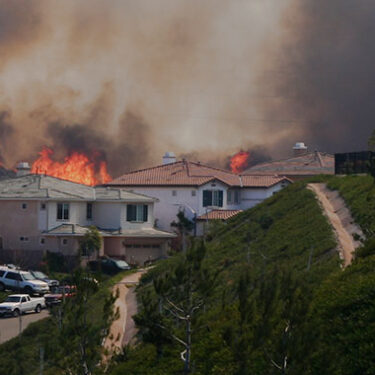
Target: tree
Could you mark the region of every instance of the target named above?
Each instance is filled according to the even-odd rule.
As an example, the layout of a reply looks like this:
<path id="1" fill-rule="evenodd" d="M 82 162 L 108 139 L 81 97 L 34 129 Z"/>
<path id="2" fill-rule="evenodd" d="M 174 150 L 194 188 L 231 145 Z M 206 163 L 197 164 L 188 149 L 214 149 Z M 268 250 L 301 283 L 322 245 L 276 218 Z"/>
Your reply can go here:
<path id="1" fill-rule="evenodd" d="M 83 255 L 90 256 L 93 254 L 97 254 L 99 251 L 101 247 L 102 243 L 102 238 L 100 233 L 98 229 L 94 226 L 90 226 L 88 231 L 86 232 L 84 236 L 80 242 L 80 254 Z"/>
<path id="2" fill-rule="evenodd" d="M 176 264 L 164 273 L 153 279 L 153 289 L 156 294 L 156 298 L 152 304 L 147 296 L 147 304 L 143 303 L 144 308 L 138 316 L 137 323 L 142 325 L 140 328 L 142 336 L 152 340 L 157 347 L 159 355 L 161 351 L 160 346 L 164 343 L 173 340 L 182 346 L 180 357 L 184 363 L 184 374 L 190 374 L 191 368 L 192 340 L 197 313 L 204 306 L 216 280 L 216 275 L 212 275 L 203 265 L 203 260 L 207 249 L 202 241 L 198 244 L 195 244 L 185 253 L 179 258 Z"/>
<path id="3" fill-rule="evenodd" d="M 195 223 L 187 218 L 184 213 L 183 211 L 179 211 L 177 215 L 177 217 L 178 221 L 172 221 L 171 226 L 175 227 L 178 231 L 182 238 L 182 249 L 185 253 L 187 247 L 186 240 L 186 236 L 194 229 Z"/>
<path id="4" fill-rule="evenodd" d="M 56 339 L 55 345 L 58 349 L 58 353 L 54 356 L 53 365 L 64 370 L 67 374 L 74 375 L 91 375 L 100 371 L 98 364 L 101 360 L 102 348 L 101 344 L 106 332 L 103 328 L 109 324 L 114 315 L 113 308 L 115 296 L 109 296 L 105 301 L 102 311 L 96 311 L 96 304 L 92 298 L 98 290 L 98 285 L 90 276 L 81 269 L 78 269 L 73 276 L 73 283 L 76 288 L 76 292 L 75 296 L 64 301 L 60 309 L 54 309 L 52 312 L 58 327 L 58 335 Z"/>

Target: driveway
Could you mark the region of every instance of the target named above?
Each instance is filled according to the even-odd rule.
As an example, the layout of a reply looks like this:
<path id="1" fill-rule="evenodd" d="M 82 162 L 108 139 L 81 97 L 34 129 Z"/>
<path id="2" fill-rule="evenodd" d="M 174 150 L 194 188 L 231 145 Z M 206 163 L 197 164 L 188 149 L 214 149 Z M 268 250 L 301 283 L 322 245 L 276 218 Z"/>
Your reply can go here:
<path id="1" fill-rule="evenodd" d="M 0 344 L 5 342 L 18 335 L 20 331 L 20 317 L 4 317 L 0 319 Z M 40 313 L 29 312 L 21 316 L 22 331 L 31 323 L 42 319 L 48 317 L 49 313 L 48 310 L 44 310 Z"/>

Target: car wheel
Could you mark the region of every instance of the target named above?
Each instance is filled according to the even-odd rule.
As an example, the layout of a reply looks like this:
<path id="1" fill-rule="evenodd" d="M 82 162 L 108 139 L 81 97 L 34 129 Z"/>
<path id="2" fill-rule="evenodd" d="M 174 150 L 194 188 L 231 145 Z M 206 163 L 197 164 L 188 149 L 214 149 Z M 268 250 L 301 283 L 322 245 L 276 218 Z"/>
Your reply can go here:
<path id="1" fill-rule="evenodd" d="M 27 294 L 31 295 L 33 292 L 32 288 L 28 286 L 27 285 L 24 289 L 25 294 Z"/>
<path id="2" fill-rule="evenodd" d="M 42 308 L 41 309 L 41 305 L 38 304 L 35 309 L 36 314 L 37 313 L 40 313 Z"/>
<path id="3" fill-rule="evenodd" d="M 5 289 L 5 285 L 2 283 L 0 283 L 0 291 L 4 291 Z"/>
<path id="4" fill-rule="evenodd" d="M 13 315 L 14 317 L 18 317 L 20 314 L 20 310 L 19 309 L 15 309 L 13 312 Z"/>

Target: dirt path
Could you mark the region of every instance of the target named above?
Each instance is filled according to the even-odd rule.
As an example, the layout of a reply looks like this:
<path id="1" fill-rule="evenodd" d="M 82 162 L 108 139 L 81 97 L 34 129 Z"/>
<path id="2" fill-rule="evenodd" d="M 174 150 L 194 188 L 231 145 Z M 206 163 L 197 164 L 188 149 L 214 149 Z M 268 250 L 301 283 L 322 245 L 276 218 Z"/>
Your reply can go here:
<path id="1" fill-rule="evenodd" d="M 351 215 L 350 211 L 347 207 L 344 200 L 340 196 L 338 191 L 332 191 L 327 188 L 326 184 L 322 183 L 310 183 L 307 187 L 315 193 L 324 211 L 334 230 L 338 245 L 337 251 L 338 249 L 340 256 L 343 261 L 343 268 L 351 264 L 353 258 L 353 254 L 356 248 L 360 246 L 361 243 L 353 239 L 353 233 L 363 238 L 365 237 L 360 228 L 355 223 Z"/>
<path id="2" fill-rule="evenodd" d="M 115 294 L 118 290 L 119 295 L 114 305 L 114 311 L 118 311 L 118 317 L 112 324 L 108 335 L 104 342 L 104 347 L 107 354 L 103 360 L 105 363 L 114 353 L 119 353 L 124 345 L 129 343 L 136 333 L 135 324 L 132 317 L 137 311 L 137 304 L 134 289 L 145 270 L 141 270 L 127 276 L 114 286 L 113 291 Z"/>

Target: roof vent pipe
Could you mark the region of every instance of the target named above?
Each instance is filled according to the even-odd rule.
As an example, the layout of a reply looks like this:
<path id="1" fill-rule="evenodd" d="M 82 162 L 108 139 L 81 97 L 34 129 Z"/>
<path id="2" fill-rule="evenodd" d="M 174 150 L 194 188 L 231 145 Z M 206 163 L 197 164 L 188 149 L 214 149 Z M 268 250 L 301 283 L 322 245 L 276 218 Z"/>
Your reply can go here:
<path id="1" fill-rule="evenodd" d="M 19 162 L 16 168 L 16 173 L 17 177 L 26 176 L 24 175 L 29 175 L 31 172 L 31 168 L 28 162 Z"/>
<path id="2" fill-rule="evenodd" d="M 174 153 L 172 152 L 166 152 L 162 159 L 163 165 L 171 164 L 176 162 L 176 157 Z"/>
<path id="3" fill-rule="evenodd" d="M 294 156 L 299 156 L 307 154 L 308 150 L 308 149 L 304 142 L 297 142 L 293 148 L 293 152 Z"/>

